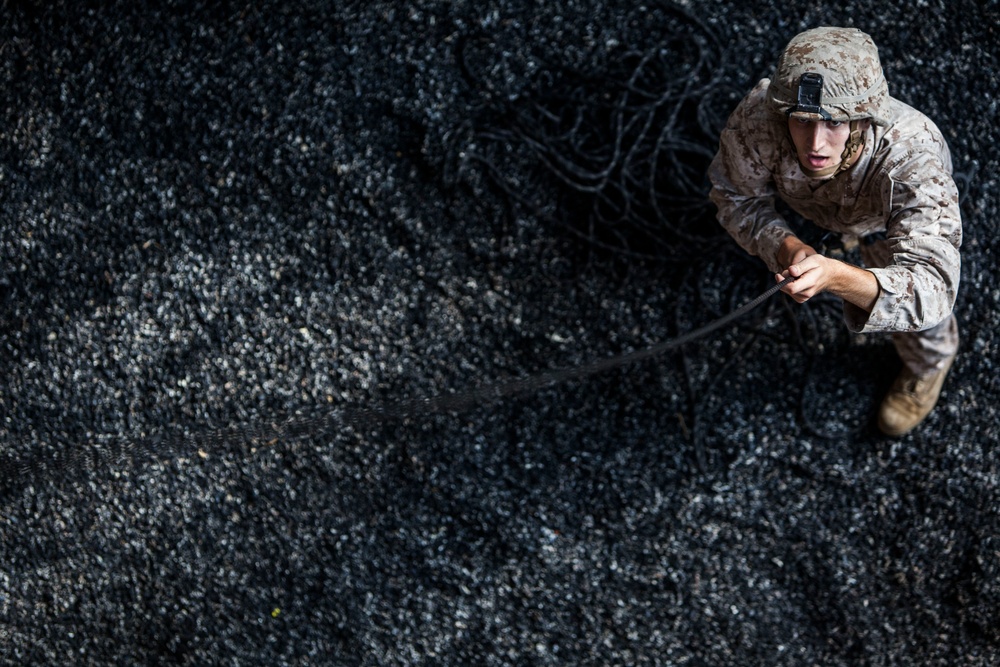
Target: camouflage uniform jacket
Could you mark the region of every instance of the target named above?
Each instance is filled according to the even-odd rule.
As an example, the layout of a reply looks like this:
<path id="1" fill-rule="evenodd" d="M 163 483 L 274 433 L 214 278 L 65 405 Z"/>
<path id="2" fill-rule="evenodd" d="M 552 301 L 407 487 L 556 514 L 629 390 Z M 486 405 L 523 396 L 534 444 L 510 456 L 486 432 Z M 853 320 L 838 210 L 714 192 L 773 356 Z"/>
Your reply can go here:
<path id="1" fill-rule="evenodd" d="M 758 84 L 731 115 L 720 139 L 720 148 L 708 171 L 713 185 L 710 198 L 717 205 L 719 222 L 746 251 L 761 258 L 776 273 L 788 268 L 777 264 L 776 254 L 783 239 L 794 233 L 774 208 L 774 196 L 780 197 L 796 212 L 821 227 L 844 235 L 860 237 L 885 231 L 891 260 L 883 267 L 871 267 L 881 291 L 871 314 L 845 303 L 845 320 L 851 331 L 913 332 L 936 326 L 951 314 L 960 279 L 961 220 L 949 149 L 937 126 L 922 113 L 895 99 L 890 100 L 891 117 L 887 128 L 871 124 L 864 136 L 863 150 L 854 166 L 827 180 L 811 179 L 801 170 L 785 119 L 771 111 L 766 103 L 767 78 Z"/>

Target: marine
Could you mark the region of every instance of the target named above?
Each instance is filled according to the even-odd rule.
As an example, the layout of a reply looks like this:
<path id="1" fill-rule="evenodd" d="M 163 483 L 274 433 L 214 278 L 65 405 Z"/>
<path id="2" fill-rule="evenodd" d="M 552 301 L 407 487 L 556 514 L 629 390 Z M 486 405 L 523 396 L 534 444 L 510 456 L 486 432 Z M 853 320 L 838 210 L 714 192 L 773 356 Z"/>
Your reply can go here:
<path id="1" fill-rule="evenodd" d="M 709 172 L 718 221 L 743 249 L 764 261 L 778 281 L 794 277 L 782 290 L 800 304 L 825 291 L 843 299 L 843 318 L 850 332 L 889 332 L 903 367 L 879 408 L 878 426 L 886 435 L 900 437 L 916 428 L 934 408 L 959 347 L 958 325 L 953 310 L 960 283 L 962 224 L 949 147 L 939 129 L 925 114 L 890 96 L 876 46 L 870 36 L 855 28 L 819 27 L 794 36 L 779 57 L 773 76 L 760 81 L 730 115 Z M 777 197 L 802 218 L 849 241 L 858 241 L 862 266 L 823 255 L 799 237 L 774 204 Z"/>

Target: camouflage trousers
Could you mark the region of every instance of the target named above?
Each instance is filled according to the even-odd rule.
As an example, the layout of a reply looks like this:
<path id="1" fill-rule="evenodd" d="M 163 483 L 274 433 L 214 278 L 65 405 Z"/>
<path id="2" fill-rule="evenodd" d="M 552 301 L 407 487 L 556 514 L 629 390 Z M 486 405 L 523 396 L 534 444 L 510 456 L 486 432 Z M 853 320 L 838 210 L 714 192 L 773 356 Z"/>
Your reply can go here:
<path id="1" fill-rule="evenodd" d="M 959 346 L 959 334 L 956 316 L 952 314 L 939 324 L 931 328 L 915 332 L 899 332 L 891 334 L 893 343 L 902 362 L 917 376 L 927 376 L 940 370 L 948 359 L 956 354 Z M 859 247 L 864 264 L 871 268 L 883 268 L 892 260 L 887 241 L 880 239 L 869 243 L 862 242 Z"/>

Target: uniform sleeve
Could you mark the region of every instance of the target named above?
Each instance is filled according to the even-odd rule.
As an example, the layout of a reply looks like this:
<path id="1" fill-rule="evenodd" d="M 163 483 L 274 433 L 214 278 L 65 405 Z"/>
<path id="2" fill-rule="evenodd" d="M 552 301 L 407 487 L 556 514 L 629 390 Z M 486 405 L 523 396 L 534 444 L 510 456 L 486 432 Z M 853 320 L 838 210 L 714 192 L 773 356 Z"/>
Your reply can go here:
<path id="1" fill-rule="evenodd" d="M 870 315 L 852 307 L 844 310 L 849 329 L 860 332 L 877 331 L 909 332 L 927 329 L 940 323 L 952 313 L 959 285 L 961 265 L 959 250 L 962 239 L 962 228 L 957 189 L 951 176 L 950 159 L 945 146 L 943 154 L 922 149 L 888 172 L 882 185 L 882 197 L 888 212 L 887 229 L 887 245 L 891 258 L 885 268 L 871 268 L 880 285 L 880 294 Z"/>
<path id="2" fill-rule="evenodd" d="M 779 272 L 787 268 L 778 265 L 776 257 L 781 242 L 793 233 L 784 219 L 776 210 L 774 204 L 776 193 L 773 177 L 760 150 L 773 150 L 774 138 L 770 136 L 773 120 L 765 117 L 764 100 L 767 80 L 760 83 L 740 104 L 732 114 L 720 136 L 719 149 L 710 166 L 708 173 L 712 186 L 709 197 L 718 209 L 717 217 L 719 222 L 745 251 L 762 259 L 772 272 Z"/>

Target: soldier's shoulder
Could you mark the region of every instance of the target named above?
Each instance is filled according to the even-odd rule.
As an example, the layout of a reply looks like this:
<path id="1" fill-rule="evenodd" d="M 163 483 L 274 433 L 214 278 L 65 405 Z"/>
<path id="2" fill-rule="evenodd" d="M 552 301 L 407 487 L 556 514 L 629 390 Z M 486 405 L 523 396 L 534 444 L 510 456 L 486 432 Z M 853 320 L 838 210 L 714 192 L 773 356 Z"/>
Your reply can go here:
<path id="1" fill-rule="evenodd" d="M 886 167 L 898 170 L 920 165 L 941 166 L 950 172 L 951 166 L 950 152 L 946 140 L 937 125 L 926 114 L 899 100 L 891 97 L 889 125 L 881 130 L 879 140 L 879 149 Z"/>
<path id="2" fill-rule="evenodd" d="M 768 91 L 770 84 L 770 79 L 764 78 L 759 81 L 747 94 L 743 99 L 739 106 L 739 110 L 744 118 L 752 118 L 756 120 L 763 118 L 773 118 L 773 113 L 768 104 Z"/>
<path id="3" fill-rule="evenodd" d="M 776 132 L 783 132 L 784 122 L 773 110 L 768 101 L 768 91 L 770 80 L 765 78 L 756 84 L 744 97 L 730 117 L 728 128 L 750 133 L 763 139 L 773 139 Z"/>
<path id="4" fill-rule="evenodd" d="M 896 136 L 900 139 L 907 138 L 921 138 L 925 135 L 940 135 L 940 130 L 934 121 L 924 113 L 904 102 L 895 98 L 890 98 L 890 105 L 889 131 L 894 131 Z"/>

